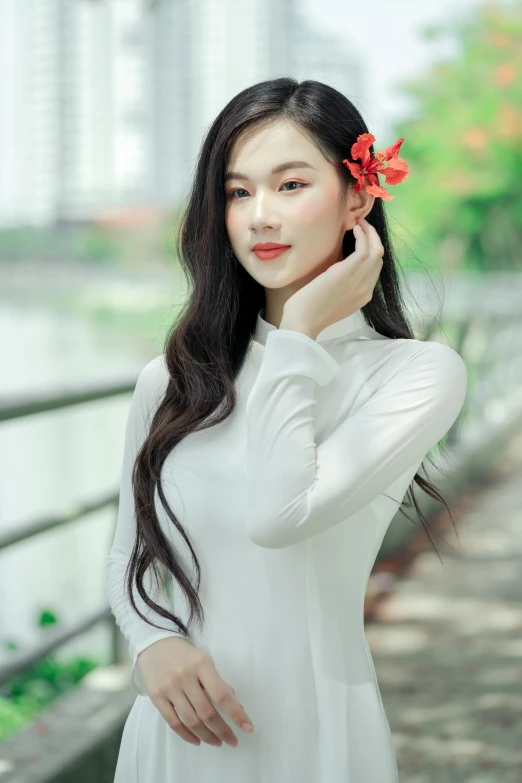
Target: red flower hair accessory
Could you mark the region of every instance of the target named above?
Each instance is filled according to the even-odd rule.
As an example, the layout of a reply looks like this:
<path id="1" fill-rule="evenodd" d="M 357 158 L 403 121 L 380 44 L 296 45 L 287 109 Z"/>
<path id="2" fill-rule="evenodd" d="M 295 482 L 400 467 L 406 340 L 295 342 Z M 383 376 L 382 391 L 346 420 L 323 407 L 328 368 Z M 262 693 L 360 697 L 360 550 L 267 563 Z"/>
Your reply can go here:
<path id="1" fill-rule="evenodd" d="M 346 158 L 342 161 L 356 179 L 355 193 L 357 193 L 364 187 L 366 177 L 373 183 L 365 188 L 368 193 L 387 201 L 393 200 L 394 197 L 389 194 L 384 187 L 380 186 L 376 174 L 381 173 L 385 175 L 386 184 L 391 185 L 398 184 L 404 180 L 408 173 L 408 163 L 397 155 L 404 139 L 399 139 L 396 143 L 374 154 L 369 152 L 369 147 L 375 142 L 375 137 L 372 133 L 359 134 L 356 143 L 352 144 L 351 153 L 352 158 L 361 160 L 361 164 L 349 162 Z M 387 168 L 382 164 L 388 163 Z"/>

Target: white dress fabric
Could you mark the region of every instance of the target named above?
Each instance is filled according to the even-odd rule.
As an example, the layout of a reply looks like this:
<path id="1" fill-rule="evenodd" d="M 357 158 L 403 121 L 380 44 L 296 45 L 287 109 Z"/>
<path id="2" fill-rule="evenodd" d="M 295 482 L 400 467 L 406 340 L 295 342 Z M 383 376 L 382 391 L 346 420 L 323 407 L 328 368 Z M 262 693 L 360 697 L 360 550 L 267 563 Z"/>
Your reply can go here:
<path id="1" fill-rule="evenodd" d="M 154 409 L 163 396 L 169 378 L 163 355 L 153 358 L 140 373 L 132 399 L 126 433 L 117 525 L 106 571 L 106 597 L 128 644 L 133 665 L 129 685 L 137 695 L 124 727 L 114 783 L 386 783 L 398 783 L 394 747 L 364 629 L 364 600 L 369 576 L 386 531 L 424 457 L 446 433 L 463 407 L 467 389 L 467 368 L 459 353 L 441 342 L 386 338 L 366 324 L 361 310 L 323 330 L 316 340 L 296 331 L 281 330 L 265 321 L 259 310 L 254 341 L 237 380 L 237 406 L 227 421 L 186 437 L 164 462 L 161 480 L 169 505 L 189 536 L 201 566 L 200 596 L 207 620 L 202 634 L 193 626 L 195 645 L 211 654 L 220 676 L 231 686 L 254 724 L 254 733 L 246 734 L 217 708 L 239 739 L 238 747 L 193 745 L 180 738 L 168 725 L 147 694 L 136 656 L 146 647 L 178 632 L 151 627 L 133 611 L 125 596 L 124 575 L 134 541 L 135 522 L 131 483 L 131 469 Z M 156 490 L 156 508 L 163 530 L 194 579 L 195 571 L 187 545 L 163 509 Z M 146 582 L 154 600 L 188 622 L 189 610 L 180 588 L 171 577 L 173 601 Z M 134 590 L 135 600 L 143 613 L 164 629 L 170 622 L 149 609 Z"/>

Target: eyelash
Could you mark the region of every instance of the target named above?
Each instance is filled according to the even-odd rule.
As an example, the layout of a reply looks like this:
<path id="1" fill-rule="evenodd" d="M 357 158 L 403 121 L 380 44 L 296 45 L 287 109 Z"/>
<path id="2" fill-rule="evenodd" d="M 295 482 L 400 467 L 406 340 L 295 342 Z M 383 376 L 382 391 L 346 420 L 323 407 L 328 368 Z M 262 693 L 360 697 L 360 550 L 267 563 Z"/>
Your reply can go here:
<path id="1" fill-rule="evenodd" d="M 296 189 L 284 192 L 294 192 L 308 186 L 307 184 L 299 182 L 294 180 L 286 181 L 282 186 L 294 183 L 299 185 L 302 187 Z M 228 197 L 232 200 L 243 200 L 232 196 L 236 191 L 241 190 L 246 190 L 242 188 L 236 188 L 228 193 Z"/>

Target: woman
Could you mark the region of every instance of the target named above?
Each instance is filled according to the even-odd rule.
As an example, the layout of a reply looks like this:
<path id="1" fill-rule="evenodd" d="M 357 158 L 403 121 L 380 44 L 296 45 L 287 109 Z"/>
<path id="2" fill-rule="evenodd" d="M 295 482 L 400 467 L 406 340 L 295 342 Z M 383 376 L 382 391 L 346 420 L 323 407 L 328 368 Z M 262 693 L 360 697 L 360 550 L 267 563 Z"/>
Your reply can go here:
<path id="1" fill-rule="evenodd" d="M 375 157 L 362 116 L 345 96 L 322 82 L 278 78 L 251 86 L 233 98 L 214 121 L 203 144 L 179 238 L 178 253 L 192 286 L 185 308 L 166 341 L 165 353 L 149 362 L 138 378 L 127 425 L 117 527 L 107 567 L 107 596 L 117 622 L 129 643 L 132 662 L 131 687 L 138 695 L 124 728 L 114 783 L 391 783 L 398 780 L 394 748 L 364 631 L 363 608 L 368 579 L 385 532 L 413 481 L 444 503 L 437 491 L 417 473 L 427 455 L 454 423 L 466 397 L 467 373 L 463 358 L 445 343 L 415 340 L 404 313 L 382 200 L 391 198 L 374 173 L 388 159 L 390 185 L 404 178 L 408 166 L 396 155 L 401 142 Z M 158 571 L 165 572 L 173 592 L 171 603 Z M 268 242 L 282 245 L 276 253 L 262 250 Z M 249 719 L 255 728 L 248 733 L 240 727 Z"/>

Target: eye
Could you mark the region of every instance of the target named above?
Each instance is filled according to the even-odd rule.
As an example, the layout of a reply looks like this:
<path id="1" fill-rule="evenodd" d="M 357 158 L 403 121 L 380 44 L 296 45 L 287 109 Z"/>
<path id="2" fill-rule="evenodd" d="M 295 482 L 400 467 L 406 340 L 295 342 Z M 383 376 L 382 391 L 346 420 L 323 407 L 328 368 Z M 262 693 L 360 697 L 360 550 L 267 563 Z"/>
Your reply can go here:
<path id="1" fill-rule="evenodd" d="M 296 184 L 301 186 L 301 188 L 306 186 L 304 184 L 297 181 L 288 181 L 284 183 L 283 184 L 281 187 L 284 187 L 284 185 L 292 184 Z M 286 192 L 290 192 L 292 191 L 288 191 Z"/>
<path id="2" fill-rule="evenodd" d="M 307 186 L 307 184 L 296 181 L 287 181 L 280 187 L 284 187 L 286 185 L 295 184 L 301 186 L 295 189 L 284 191 L 287 192 L 293 192 L 297 190 L 301 189 Z M 242 199 L 235 198 L 233 194 L 240 191 L 248 192 L 241 188 L 236 188 L 228 193 L 228 197 L 232 200 L 242 200 Z"/>
<path id="3" fill-rule="evenodd" d="M 232 199 L 233 200 L 237 200 L 234 196 L 233 194 L 241 190 L 243 190 L 245 189 L 237 188 L 228 193 L 228 197 Z"/>

